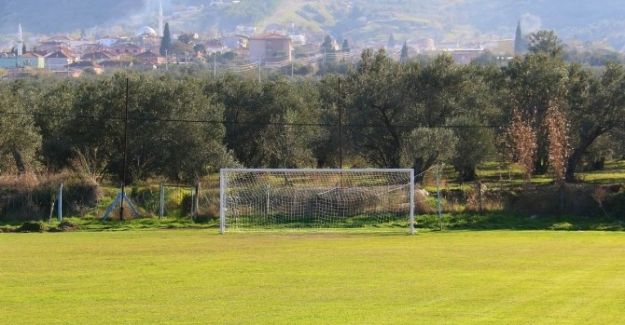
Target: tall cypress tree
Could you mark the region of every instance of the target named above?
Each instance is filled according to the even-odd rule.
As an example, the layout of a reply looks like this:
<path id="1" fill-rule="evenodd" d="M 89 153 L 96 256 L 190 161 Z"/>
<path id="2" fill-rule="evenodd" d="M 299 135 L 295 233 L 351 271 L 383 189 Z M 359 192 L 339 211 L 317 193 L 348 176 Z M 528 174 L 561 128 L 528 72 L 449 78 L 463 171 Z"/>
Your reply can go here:
<path id="1" fill-rule="evenodd" d="M 160 50 L 160 54 L 164 56 L 171 49 L 172 43 L 169 25 L 167 22 L 164 27 L 163 36 L 161 42 Z"/>
<path id="2" fill-rule="evenodd" d="M 389 38 L 387 44 L 387 48 L 390 49 L 394 48 L 396 45 L 396 41 L 392 32 L 389 36 Z"/>
<path id="3" fill-rule="evenodd" d="M 341 47 L 342 52 L 348 52 L 352 51 L 350 49 L 349 43 L 347 39 L 344 39 L 344 40 Z"/>
<path id="4" fill-rule="evenodd" d="M 516 30 L 514 52 L 515 55 L 521 55 L 526 53 L 527 52 L 527 48 L 525 39 L 524 39 L 521 26 L 521 22 L 519 20 Z"/>
<path id="5" fill-rule="evenodd" d="M 406 40 L 403 45 L 401 50 L 400 61 L 401 63 L 405 63 L 407 62 L 409 58 L 409 54 Z"/>

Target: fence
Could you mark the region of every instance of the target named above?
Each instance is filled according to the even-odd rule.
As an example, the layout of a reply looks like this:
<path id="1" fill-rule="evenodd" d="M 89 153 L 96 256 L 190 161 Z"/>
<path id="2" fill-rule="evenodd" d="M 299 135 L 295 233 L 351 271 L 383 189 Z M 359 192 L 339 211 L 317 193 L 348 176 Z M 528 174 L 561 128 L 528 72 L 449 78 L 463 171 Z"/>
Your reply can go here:
<path id="1" fill-rule="evenodd" d="M 477 216 L 495 213 L 506 213 L 530 217 L 564 215 L 610 217 L 618 218 L 625 215 L 625 188 L 618 184 L 568 184 L 560 186 L 551 184 L 536 184 L 525 185 L 508 173 L 494 173 L 478 181 L 467 183 L 451 182 L 454 177 L 450 167 L 435 166 L 422 174 L 415 193 L 415 213 L 417 217 L 417 227 L 445 228 L 448 216 Z M 67 176 L 41 177 L 35 180 L 24 177 L 20 178 L 0 177 L 0 223 L 18 223 L 30 220 L 50 220 L 71 217 L 105 221 L 119 219 L 119 203 L 113 204 L 120 191 L 116 186 L 98 185 L 91 181 Z M 126 202 L 125 218 L 157 218 L 179 219 L 201 223 L 211 222 L 218 223 L 219 213 L 219 176 L 213 175 L 195 184 L 155 184 L 133 185 L 128 188 L 127 197 L 138 213 L 134 215 Z M 103 218 L 110 207 L 109 218 Z"/>

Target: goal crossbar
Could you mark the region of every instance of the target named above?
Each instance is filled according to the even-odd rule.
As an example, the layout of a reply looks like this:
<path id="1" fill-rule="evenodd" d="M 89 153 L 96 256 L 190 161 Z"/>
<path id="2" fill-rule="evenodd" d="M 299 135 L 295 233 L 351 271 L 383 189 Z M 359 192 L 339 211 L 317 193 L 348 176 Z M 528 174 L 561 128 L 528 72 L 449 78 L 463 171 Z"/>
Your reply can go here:
<path id="1" fill-rule="evenodd" d="M 232 229 L 242 230 L 259 228 L 268 229 L 275 227 L 281 229 L 293 227 L 333 228 L 390 225 L 397 226 L 401 220 L 407 221 L 408 232 L 415 234 L 415 175 L 413 169 L 270 169 L 266 168 L 254 169 L 230 169 L 220 170 L 220 232 L 223 234 Z"/>

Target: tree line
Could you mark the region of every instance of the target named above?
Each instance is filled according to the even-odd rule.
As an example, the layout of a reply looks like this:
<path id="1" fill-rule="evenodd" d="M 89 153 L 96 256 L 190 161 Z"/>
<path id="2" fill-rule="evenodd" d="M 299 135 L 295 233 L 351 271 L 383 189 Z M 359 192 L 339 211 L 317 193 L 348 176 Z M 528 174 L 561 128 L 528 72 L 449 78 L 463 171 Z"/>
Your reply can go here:
<path id="1" fill-rule="evenodd" d="M 603 160 L 624 155 L 623 140 L 625 121 L 625 66 L 609 63 L 599 70 L 564 61 L 555 39 L 543 36 L 534 43 L 528 55 L 516 57 L 504 67 L 480 63 L 457 66 L 449 55 L 428 59 L 394 61 L 383 51 L 364 50 L 359 62 L 340 74 L 290 79 L 278 74 L 262 81 L 234 75 L 214 76 L 200 71 L 181 71 L 168 73 L 127 71 L 105 76 L 92 76 L 75 79 L 35 78 L 0 82 L 0 171 L 22 173 L 30 171 L 51 172 L 69 168 L 78 169 L 99 178 L 119 176 L 122 169 L 123 120 L 126 101 L 126 78 L 129 82 L 128 97 L 129 119 L 128 167 L 132 181 L 161 178 L 179 181 L 189 181 L 228 166 L 297 168 L 306 167 L 338 167 L 343 160 L 345 167 L 410 167 L 420 172 L 441 161 L 451 163 L 465 182 L 475 179 L 477 165 L 492 160 L 522 163 L 528 173 L 559 173 L 569 181 L 575 181 L 575 173 L 588 166 L 600 168 Z"/>

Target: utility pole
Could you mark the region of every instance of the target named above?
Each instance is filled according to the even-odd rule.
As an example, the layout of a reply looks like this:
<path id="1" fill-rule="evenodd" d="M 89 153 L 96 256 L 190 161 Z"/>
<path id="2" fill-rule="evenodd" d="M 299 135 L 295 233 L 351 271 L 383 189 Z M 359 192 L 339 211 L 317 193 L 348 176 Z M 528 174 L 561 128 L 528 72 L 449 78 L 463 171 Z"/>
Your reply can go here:
<path id="1" fill-rule="evenodd" d="M 168 56 L 168 49 L 165 49 L 165 53 L 166 61 L 165 63 L 166 67 L 166 71 L 168 71 L 168 65 L 169 61 Z"/>
<path id="2" fill-rule="evenodd" d="M 342 122 L 343 116 L 343 108 L 340 102 L 341 95 L 341 80 L 342 80 L 339 76 L 338 81 L 338 94 L 336 104 L 338 107 L 338 126 L 339 132 L 338 136 L 339 140 L 339 168 L 343 170 L 343 120 Z"/>
<path id="3" fill-rule="evenodd" d="M 129 78 L 126 78 L 126 87 L 125 108 L 124 131 L 124 137 L 123 160 L 123 169 L 121 193 L 120 214 L 120 220 L 123 221 L 124 219 L 124 202 L 126 194 L 125 195 L 126 177 L 127 153 L 127 147 L 128 139 L 127 135 L 128 117 L 129 88 Z"/>
<path id="4" fill-rule="evenodd" d="M 258 82 L 261 83 L 262 83 L 261 74 L 261 64 L 259 60 L 258 67 Z"/>

